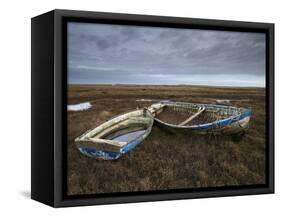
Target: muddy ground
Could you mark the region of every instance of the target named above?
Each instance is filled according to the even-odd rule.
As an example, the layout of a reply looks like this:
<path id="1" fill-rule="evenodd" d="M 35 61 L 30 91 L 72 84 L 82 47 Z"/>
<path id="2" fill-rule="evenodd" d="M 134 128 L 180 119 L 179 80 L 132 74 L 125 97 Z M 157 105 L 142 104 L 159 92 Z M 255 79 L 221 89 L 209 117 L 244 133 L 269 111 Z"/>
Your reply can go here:
<path id="1" fill-rule="evenodd" d="M 118 85 L 69 85 L 68 98 L 68 104 L 73 104 L 90 101 L 93 107 L 87 111 L 68 112 L 67 182 L 67 193 L 70 195 L 155 190 L 225 186 L 261 184 L 265 183 L 265 150 L 266 146 L 265 135 L 265 88 L 222 88 L 190 86 L 140 86 Z M 167 100 L 201 103 L 214 103 L 216 99 L 230 99 L 233 106 L 252 107 L 253 113 L 248 132 L 242 137 L 238 139 L 230 136 L 211 136 L 187 135 L 183 133 L 176 133 L 168 132 L 155 126 L 150 135 L 131 152 L 115 161 L 107 161 L 86 157 L 79 152 L 74 143 L 74 139 L 86 131 L 99 125 L 114 116 L 128 111 L 147 106 L 158 101 Z"/>

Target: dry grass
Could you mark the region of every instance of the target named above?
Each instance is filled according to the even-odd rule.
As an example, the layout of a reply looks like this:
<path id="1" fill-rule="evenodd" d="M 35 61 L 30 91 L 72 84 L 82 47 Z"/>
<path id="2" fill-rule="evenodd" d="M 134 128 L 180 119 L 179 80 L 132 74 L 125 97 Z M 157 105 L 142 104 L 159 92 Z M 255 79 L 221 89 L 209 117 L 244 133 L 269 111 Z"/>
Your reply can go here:
<path id="1" fill-rule="evenodd" d="M 94 105 L 90 110 L 78 112 L 68 112 L 68 190 L 68 195 L 79 194 L 87 194 L 170 189 L 185 188 L 261 184 L 265 182 L 265 90 L 261 88 L 218 88 L 187 86 L 132 86 L 118 85 L 114 86 L 98 85 L 69 85 L 68 103 L 71 104 L 89 101 Z M 148 106 L 153 103 L 165 99 L 180 101 L 206 103 L 214 103 L 214 99 L 230 99 L 233 106 L 253 107 L 253 116 L 250 122 L 250 130 L 239 140 L 231 137 L 187 135 L 182 133 L 171 133 L 155 126 L 148 138 L 141 143 L 131 152 L 116 161 L 105 161 L 87 157 L 80 154 L 72 141 L 87 130 L 95 127 L 113 116 L 132 110 L 138 107 Z M 153 99 L 156 101 L 146 102 L 135 101 L 139 99 Z"/>

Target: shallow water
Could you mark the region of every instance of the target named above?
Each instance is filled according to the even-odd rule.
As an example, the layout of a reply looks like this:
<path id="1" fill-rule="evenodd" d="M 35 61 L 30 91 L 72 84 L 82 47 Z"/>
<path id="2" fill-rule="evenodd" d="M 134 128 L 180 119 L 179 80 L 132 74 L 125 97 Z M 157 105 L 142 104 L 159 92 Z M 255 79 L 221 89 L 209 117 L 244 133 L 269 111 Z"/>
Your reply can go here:
<path id="1" fill-rule="evenodd" d="M 124 134 L 116 137 L 112 139 L 112 140 L 120 142 L 129 142 L 133 140 L 137 137 L 144 133 L 146 131 L 144 130 L 139 130 L 137 131 L 136 131 Z"/>

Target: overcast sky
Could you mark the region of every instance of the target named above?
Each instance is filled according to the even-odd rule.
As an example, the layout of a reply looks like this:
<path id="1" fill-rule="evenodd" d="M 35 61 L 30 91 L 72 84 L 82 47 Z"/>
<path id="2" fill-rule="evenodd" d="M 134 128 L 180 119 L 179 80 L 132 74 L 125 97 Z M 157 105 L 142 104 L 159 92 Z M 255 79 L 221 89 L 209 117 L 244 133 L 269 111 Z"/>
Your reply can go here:
<path id="1" fill-rule="evenodd" d="M 166 28 L 144 27 L 119 25 L 76 23 L 68 23 L 68 83 L 107 84 L 181 84 L 204 85 L 227 86 L 254 86 L 265 87 L 265 34 L 261 33 L 250 33 L 218 31 Z"/>

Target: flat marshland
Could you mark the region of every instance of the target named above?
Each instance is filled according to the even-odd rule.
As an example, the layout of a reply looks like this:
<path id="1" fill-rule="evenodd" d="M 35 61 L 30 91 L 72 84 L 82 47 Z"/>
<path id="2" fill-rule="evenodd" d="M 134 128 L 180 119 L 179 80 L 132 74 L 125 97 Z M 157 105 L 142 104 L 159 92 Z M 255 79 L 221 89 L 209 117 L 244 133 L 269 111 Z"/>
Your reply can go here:
<path id="1" fill-rule="evenodd" d="M 90 109 L 82 111 L 68 111 L 67 177 L 67 191 L 69 195 L 156 190 L 208 187 L 265 184 L 265 170 L 266 163 L 265 158 L 266 147 L 265 132 L 265 88 L 239 88 L 192 86 L 181 85 L 177 86 L 125 85 L 68 85 L 68 104 L 74 104 L 89 102 L 94 106 Z M 94 128 L 114 116 L 139 108 L 146 107 L 161 100 L 168 100 L 199 103 L 214 103 L 218 99 L 229 99 L 231 105 L 239 107 L 251 107 L 253 112 L 249 128 L 245 135 L 241 137 L 206 135 L 208 136 L 188 134 L 180 132 L 170 132 L 158 127 L 154 126 L 150 135 L 131 152 L 114 161 L 106 161 L 88 157 L 81 154 L 74 144 L 74 139 L 86 131 Z"/>

